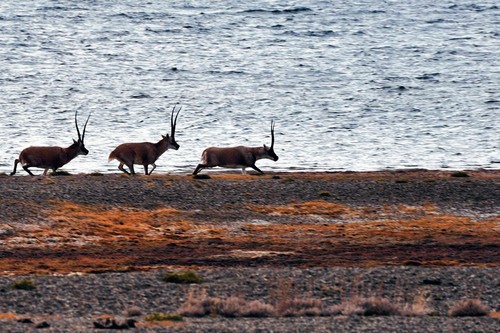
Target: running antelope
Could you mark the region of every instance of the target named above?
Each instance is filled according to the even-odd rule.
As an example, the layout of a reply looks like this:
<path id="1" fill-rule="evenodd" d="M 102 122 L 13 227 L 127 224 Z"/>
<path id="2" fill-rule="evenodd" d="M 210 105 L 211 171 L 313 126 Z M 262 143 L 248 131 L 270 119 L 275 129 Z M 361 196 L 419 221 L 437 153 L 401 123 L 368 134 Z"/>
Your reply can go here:
<path id="1" fill-rule="evenodd" d="M 19 158 L 14 161 L 14 168 L 11 176 L 16 173 L 18 163 L 21 163 L 23 168 L 29 175 L 34 176 L 32 172 L 29 169 L 30 167 L 45 168 L 43 175 L 46 176 L 49 169 L 55 171 L 69 162 L 79 155 L 86 155 L 90 152 L 84 147 L 84 140 L 86 127 L 90 117 L 90 113 L 85 123 L 82 134 L 80 134 L 77 121 L 77 112 L 75 112 L 75 124 L 78 136 L 78 141 L 73 139 L 73 144 L 66 148 L 51 146 L 31 146 L 21 151 Z"/>
<path id="2" fill-rule="evenodd" d="M 201 163 L 197 165 L 196 169 L 194 170 L 193 175 L 198 174 L 202 169 L 214 167 L 218 166 L 228 168 L 242 168 L 242 173 L 245 174 L 245 169 L 249 166 L 261 174 L 265 174 L 255 164 L 257 160 L 266 158 L 275 161 L 279 158 L 274 151 L 274 122 L 271 122 L 271 144 L 270 148 L 265 145 L 262 147 L 248 147 L 242 146 L 221 148 L 217 147 L 210 147 L 204 150 L 202 154 Z"/>
<path id="3" fill-rule="evenodd" d="M 134 168 L 134 164 L 143 165 L 145 173 L 145 175 L 150 175 L 156 167 L 155 161 L 167 150 L 171 148 L 178 150 L 180 146 L 175 140 L 175 132 L 177 120 L 181 108 L 178 110 L 174 121 L 175 105 L 172 110 L 171 119 L 171 134 L 162 135 L 162 139 L 156 143 L 145 142 L 137 143 L 124 143 L 116 147 L 109 156 L 109 161 L 116 159 L 120 162 L 118 168 L 125 173 L 130 174 L 135 174 Z M 154 166 L 148 174 L 148 168 L 149 165 Z M 128 167 L 129 171 L 124 168 L 124 164 Z"/>

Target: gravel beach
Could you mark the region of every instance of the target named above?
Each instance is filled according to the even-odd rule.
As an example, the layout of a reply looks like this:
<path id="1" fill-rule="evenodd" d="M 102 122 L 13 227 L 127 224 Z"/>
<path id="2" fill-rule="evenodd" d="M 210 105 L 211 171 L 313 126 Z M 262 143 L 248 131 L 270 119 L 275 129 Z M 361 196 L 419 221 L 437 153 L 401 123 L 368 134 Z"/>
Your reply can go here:
<path id="1" fill-rule="evenodd" d="M 0 332 L 103 332 L 112 328 L 98 328 L 101 322 L 132 323 L 129 331 L 146 332 L 499 332 L 499 243 L 500 171 L 477 171 L 455 172 L 408 170 L 364 173 L 280 173 L 261 176 L 211 173 L 208 179 L 196 179 L 187 175 L 126 176 L 101 174 L 41 177 L 0 177 Z M 148 314 L 175 314 L 191 294 L 197 292 L 221 299 L 236 297 L 274 305 L 285 296 L 313 299 L 326 308 L 357 298 L 380 297 L 397 304 L 415 304 L 416 300 L 425 301 L 427 315 L 360 315 L 280 316 L 244 318 L 230 318 L 215 314 L 164 321 L 147 320 Z M 490 310 L 490 315 L 479 317 L 449 317 L 448 310 L 462 299 L 477 299 Z M 167 283 L 162 278 L 166 272 L 195 271 L 204 282 L 195 284 Z M 33 291 L 12 287 L 24 279 L 34 283 Z"/>

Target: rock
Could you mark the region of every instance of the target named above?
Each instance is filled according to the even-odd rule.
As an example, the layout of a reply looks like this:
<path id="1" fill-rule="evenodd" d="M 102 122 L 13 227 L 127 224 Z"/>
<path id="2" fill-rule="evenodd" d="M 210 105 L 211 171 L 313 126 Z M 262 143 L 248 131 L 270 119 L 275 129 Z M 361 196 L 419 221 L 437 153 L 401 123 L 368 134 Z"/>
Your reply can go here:
<path id="1" fill-rule="evenodd" d="M 136 320 L 128 318 L 122 318 L 106 317 L 102 317 L 94 321 L 94 327 L 100 329 L 124 329 L 135 328 L 135 326 Z"/>
<path id="2" fill-rule="evenodd" d="M 50 324 L 48 322 L 44 321 L 40 322 L 35 325 L 35 328 L 42 329 L 42 328 L 46 328 L 50 327 Z"/>
<path id="3" fill-rule="evenodd" d="M 32 319 L 30 318 L 21 318 L 17 320 L 20 323 L 24 323 L 29 324 L 33 323 Z"/>
<path id="4" fill-rule="evenodd" d="M 423 285 L 441 285 L 442 283 L 441 279 L 437 278 L 431 278 L 427 279 L 428 278 L 422 280 L 422 282 Z"/>

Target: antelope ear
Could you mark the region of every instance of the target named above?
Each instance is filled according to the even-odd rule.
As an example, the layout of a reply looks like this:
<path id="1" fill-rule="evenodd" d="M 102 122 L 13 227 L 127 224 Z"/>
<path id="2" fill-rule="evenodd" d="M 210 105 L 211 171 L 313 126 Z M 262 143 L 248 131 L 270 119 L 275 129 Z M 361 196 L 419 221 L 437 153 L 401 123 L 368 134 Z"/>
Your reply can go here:
<path id="1" fill-rule="evenodd" d="M 268 150 L 269 149 L 264 143 L 263 147 L 264 145 L 264 149 Z"/>
<path id="2" fill-rule="evenodd" d="M 164 140 L 166 137 L 167 136 L 161 135 Z M 167 135 L 168 137 L 168 134 Z"/>
<path id="3" fill-rule="evenodd" d="M 76 145 L 77 141 L 74 139 L 73 140 L 73 141 Z"/>

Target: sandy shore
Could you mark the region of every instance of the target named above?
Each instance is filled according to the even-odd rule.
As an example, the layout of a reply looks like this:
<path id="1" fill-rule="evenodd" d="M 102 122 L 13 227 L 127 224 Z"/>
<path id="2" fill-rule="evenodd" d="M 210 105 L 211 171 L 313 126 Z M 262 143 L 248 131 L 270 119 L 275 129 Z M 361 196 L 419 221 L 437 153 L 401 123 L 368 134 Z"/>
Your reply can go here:
<path id="1" fill-rule="evenodd" d="M 49 323 L 48 331 L 91 331 L 95 318 L 104 315 L 122 316 L 127 307 L 135 306 L 141 309 L 137 331 L 280 331 L 400 331 L 417 327 L 423 332 L 498 332 L 499 323 L 497 318 L 450 318 L 446 314 L 451 302 L 468 297 L 478 298 L 493 310 L 498 310 L 499 241 L 500 171 L 468 171 L 464 173 L 418 170 L 356 173 L 281 173 L 262 176 L 212 173 L 210 179 L 195 179 L 188 175 L 129 176 L 114 174 L 102 174 L 43 177 L 0 177 L 0 276 L 0 323 L 5 331 L 30 330 L 35 324 L 18 323 L 21 316 Z M 429 305 L 435 309 L 435 316 L 413 317 L 377 317 L 347 316 L 241 319 L 215 317 L 195 319 L 187 318 L 178 323 L 145 325 L 144 315 L 155 312 L 175 312 L 185 299 L 191 286 L 166 284 L 157 277 L 167 270 L 197 270 L 206 282 L 200 287 L 217 297 L 239 296 L 271 302 L 277 279 L 290 280 L 298 291 L 334 305 L 342 300 L 341 290 L 348 290 L 362 278 L 364 293 L 379 294 L 392 299 L 424 292 L 429 294 Z M 8 285 L 27 276 L 39 286 L 35 291 L 13 290 Z"/>

